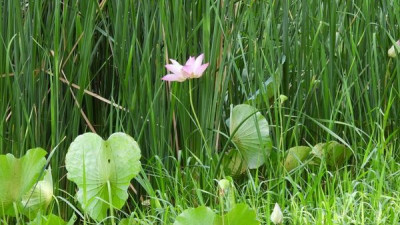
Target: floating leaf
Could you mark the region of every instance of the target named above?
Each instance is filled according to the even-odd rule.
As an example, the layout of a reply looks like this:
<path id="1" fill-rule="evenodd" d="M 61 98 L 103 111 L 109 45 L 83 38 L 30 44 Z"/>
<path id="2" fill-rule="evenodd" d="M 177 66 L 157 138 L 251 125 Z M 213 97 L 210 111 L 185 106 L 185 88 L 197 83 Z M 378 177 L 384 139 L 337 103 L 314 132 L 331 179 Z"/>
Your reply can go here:
<path id="1" fill-rule="evenodd" d="M 349 159 L 352 154 L 351 150 L 346 147 L 346 146 L 335 141 L 331 141 L 326 144 L 325 151 L 326 161 L 327 165 L 333 167 L 337 167 L 335 168 L 342 166 Z"/>
<path id="2" fill-rule="evenodd" d="M 296 168 L 300 165 L 306 160 L 309 155 L 311 151 L 311 148 L 307 146 L 296 146 L 294 147 L 293 147 L 288 150 L 288 154 L 285 161 L 284 165 L 286 170 L 289 172 Z"/>
<path id="3" fill-rule="evenodd" d="M 211 209 L 205 206 L 200 206 L 200 207 L 188 209 L 183 211 L 176 219 L 174 223 L 174 225 L 214 225 L 214 222 L 216 215 Z"/>
<path id="4" fill-rule="evenodd" d="M 21 211 L 30 218 L 34 218 L 39 211 L 45 211 L 50 203 L 52 199 L 53 195 L 53 183 L 51 171 L 51 167 L 45 171 L 44 179 L 40 181 L 29 191 L 23 196 L 20 207 Z"/>
<path id="5" fill-rule="evenodd" d="M 238 151 L 239 150 L 233 149 L 232 149 L 224 156 L 223 160 L 223 164 L 224 170 L 227 175 L 236 176 L 238 176 L 242 174 L 246 171 L 247 165 Z"/>
<path id="6" fill-rule="evenodd" d="M 32 221 L 27 224 L 30 225 L 73 225 L 76 220 L 77 219 L 75 215 L 73 215 L 68 223 L 66 222 L 61 218 L 53 214 L 52 214 L 45 216 L 38 214 L 36 218 Z"/>
<path id="7" fill-rule="evenodd" d="M 28 150 L 24 156 L 19 159 L 10 154 L 4 155 L 0 155 L 0 212 L 5 212 L 10 215 L 14 215 L 13 204 L 14 202 L 17 205 L 21 203 L 22 198 L 34 185 L 39 179 L 39 177 L 46 164 L 46 160 L 44 156 L 47 154 L 46 151 L 40 148 L 37 148 Z"/>
<path id="8" fill-rule="evenodd" d="M 128 197 L 127 190 L 131 180 L 138 174 L 141 169 L 140 158 L 140 148 L 134 139 L 128 135 L 123 133 L 114 133 L 105 142 L 99 135 L 92 133 L 87 133 L 78 136 L 70 146 L 66 158 L 66 166 L 68 179 L 76 183 L 79 189 L 77 194 L 77 198 L 84 210 L 95 220 L 101 220 L 107 217 L 107 211 L 112 203 L 113 208 L 121 209 Z"/>
<path id="9" fill-rule="evenodd" d="M 247 164 L 250 169 L 255 169 L 262 165 L 265 161 L 266 156 L 268 156 L 270 152 L 272 147 L 272 143 L 269 134 L 269 128 L 268 123 L 264 116 L 255 108 L 249 105 L 243 104 L 234 107 L 231 113 L 230 124 L 230 134 L 233 135 L 232 139 L 233 143 L 237 146 L 239 151 L 246 161 Z"/>
<path id="10" fill-rule="evenodd" d="M 188 209 L 182 212 L 176 219 L 174 225 L 245 225 L 243 224 L 250 225 L 259 225 L 260 223 L 256 218 L 256 212 L 248 207 L 246 204 L 237 204 L 233 209 L 223 216 L 219 216 L 214 213 L 210 208 L 203 206 L 196 208 Z"/>
<path id="11" fill-rule="evenodd" d="M 247 205 L 242 203 L 243 204 L 238 204 L 230 211 L 228 213 L 221 217 L 222 216 L 217 216 L 217 218 L 214 224 L 217 225 L 259 225 L 260 223 L 256 218 L 256 212 L 248 207 Z"/>
<path id="12" fill-rule="evenodd" d="M 134 220 L 129 218 L 125 218 L 123 219 L 117 224 L 122 225 L 135 225 L 138 223 Z"/>
<path id="13" fill-rule="evenodd" d="M 311 153 L 314 155 L 313 163 L 318 165 L 321 161 L 321 159 L 324 159 L 328 167 L 333 168 L 337 168 L 343 166 L 346 161 L 350 158 L 352 154 L 351 150 L 346 147 L 346 146 L 335 141 L 329 141 L 331 142 L 324 143 L 320 143 L 314 146 Z"/>

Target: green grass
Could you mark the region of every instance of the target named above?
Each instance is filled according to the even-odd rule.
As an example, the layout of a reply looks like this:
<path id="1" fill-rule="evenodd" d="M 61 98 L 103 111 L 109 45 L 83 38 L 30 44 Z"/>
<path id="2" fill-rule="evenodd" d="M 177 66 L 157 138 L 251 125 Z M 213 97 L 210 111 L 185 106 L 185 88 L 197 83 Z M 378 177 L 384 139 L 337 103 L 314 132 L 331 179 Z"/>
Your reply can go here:
<path id="1" fill-rule="evenodd" d="M 219 154 L 228 139 L 223 135 L 229 133 L 225 120 L 230 117 L 230 105 L 242 104 L 256 91 L 267 92 L 263 83 L 271 76 L 274 80 L 272 99 L 265 98 L 253 103 L 266 117 L 269 123 L 274 147 L 266 165 L 257 170 L 248 171 L 245 176 L 236 179 L 237 200 L 248 204 L 257 211 L 259 220 L 269 225 L 269 216 L 275 203 L 279 203 L 284 211 L 286 224 L 398 224 L 400 206 L 399 139 L 400 62 L 398 58 L 388 59 L 387 52 L 399 35 L 400 5 L 397 1 L 327 1 L 305 0 L 290 1 L 254 0 L 232 1 L 221 0 L 183 1 L 116 1 L 30 0 L 18 1 L 0 0 L 0 153 L 21 156 L 30 148 L 40 146 L 50 151 L 59 144 L 50 162 L 59 204 L 53 203 L 53 212 L 67 220 L 78 206 L 73 197 L 76 187 L 66 179 L 64 160 L 69 145 L 78 134 L 93 131 L 106 138 L 113 132 L 123 131 L 135 138 L 141 146 L 144 174 L 132 182 L 129 202 L 122 212 L 116 212 L 117 221 L 132 213 L 151 224 L 169 224 L 184 209 L 204 204 L 219 211 L 216 180 L 223 178 L 221 173 L 214 177 Z M 354 153 L 347 167 L 331 172 L 323 168 L 302 168 L 289 174 L 281 167 L 286 150 L 297 145 L 312 145 L 333 139 L 349 146 Z M 193 116 L 189 96 L 189 82 L 168 84 L 160 80 L 167 72 L 164 67 L 170 57 L 184 63 L 187 57 L 203 53 L 210 65 L 203 77 L 192 81 L 193 106 L 199 120 L 199 127 Z M 282 93 L 289 99 L 281 105 L 278 98 Z M 140 202 L 151 199 L 151 208 Z M 207 148 L 213 152 L 210 158 L 207 154 Z"/>

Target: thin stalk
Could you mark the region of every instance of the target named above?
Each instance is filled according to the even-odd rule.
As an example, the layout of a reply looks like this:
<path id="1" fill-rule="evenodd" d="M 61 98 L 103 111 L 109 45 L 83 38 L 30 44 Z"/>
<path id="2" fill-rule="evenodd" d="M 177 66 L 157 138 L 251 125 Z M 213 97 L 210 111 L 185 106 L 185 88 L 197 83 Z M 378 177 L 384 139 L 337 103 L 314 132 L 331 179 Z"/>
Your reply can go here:
<path id="1" fill-rule="evenodd" d="M 111 223 L 113 225 L 115 225 L 114 214 L 112 199 L 111 190 L 111 186 L 109 181 L 107 181 L 108 192 L 109 198 L 110 211 Z"/>
<path id="2" fill-rule="evenodd" d="M 20 223 L 20 220 L 17 206 L 15 202 L 13 202 L 13 205 L 14 209 L 17 222 L 17 225 L 21 224 Z"/>
<path id="3" fill-rule="evenodd" d="M 207 142 L 207 141 L 204 135 L 200 124 L 195 110 L 194 108 L 192 96 L 192 80 L 189 80 L 189 93 L 190 103 L 193 115 L 194 115 L 195 121 L 206 147 L 207 155 L 209 158 L 210 160 L 211 158 L 211 150 L 208 145 Z"/>

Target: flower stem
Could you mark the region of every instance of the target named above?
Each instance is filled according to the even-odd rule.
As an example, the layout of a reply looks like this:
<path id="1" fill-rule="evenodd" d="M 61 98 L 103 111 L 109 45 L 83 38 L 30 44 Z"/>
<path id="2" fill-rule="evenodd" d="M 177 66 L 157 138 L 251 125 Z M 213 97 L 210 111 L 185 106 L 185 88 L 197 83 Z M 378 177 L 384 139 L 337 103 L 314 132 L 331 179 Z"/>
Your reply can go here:
<path id="1" fill-rule="evenodd" d="M 112 225 L 115 225 L 114 212 L 112 200 L 111 187 L 109 179 L 107 182 L 108 192 L 109 198 L 109 202 L 111 222 Z"/>
<path id="2" fill-rule="evenodd" d="M 190 103 L 192 111 L 192 112 L 194 116 L 195 121 L 198 128 L 201 136 L 205 144 L 206 150 L 209 158 L 211 159 L 211 150 L 208 145 L 206 139 L 204 135 L 201 127 L 196 113 L 194 108 L 192 96 L 192 81 L 190 78 L 189 83 L 189 93 Z"/>

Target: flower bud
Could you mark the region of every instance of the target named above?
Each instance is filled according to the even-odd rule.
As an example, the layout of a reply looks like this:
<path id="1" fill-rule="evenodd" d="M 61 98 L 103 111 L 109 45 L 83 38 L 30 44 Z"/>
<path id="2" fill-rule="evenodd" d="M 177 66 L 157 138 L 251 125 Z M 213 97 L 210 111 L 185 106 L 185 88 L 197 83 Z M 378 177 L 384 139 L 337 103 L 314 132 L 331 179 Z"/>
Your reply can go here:
<path id="1" fill-rule="evenodd" d="M 397 56 L 396 49 L 395 50 L 396 46 L 395 45 L 397 45 L 397 47 L 400 47 L 400 41 L 399 39 L 396 43 L 396 44 L 391 47 L 388 51 L 388 56 L 392 58 L 395 58 Z"/>
<path id="2" fill-rule="evenodd" d="M 281 210 L 278 204 L 279 203 L 276 203 L 273 211 L 270 218 L 273 223 L 276 224 L 282 224 L 283 222 L 283 215 Z"/>

